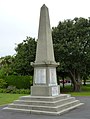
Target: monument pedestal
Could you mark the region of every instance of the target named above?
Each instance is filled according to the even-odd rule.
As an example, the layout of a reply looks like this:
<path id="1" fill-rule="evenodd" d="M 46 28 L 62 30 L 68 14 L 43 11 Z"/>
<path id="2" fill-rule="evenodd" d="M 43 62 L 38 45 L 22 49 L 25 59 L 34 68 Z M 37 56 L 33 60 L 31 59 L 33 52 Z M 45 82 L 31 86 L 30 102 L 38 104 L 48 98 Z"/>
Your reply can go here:
<path id="1" fill-rule="evenodd" d="M 34 96 L 56 96 L 60 94 L 60 86 L 57 85 L 56 69 L 56 66 L 59 64 L 55 63 L 56 62 L 50 64 L 48 61 L 48 64 L 46 63 L 47 64 L 43 63 L 33 63 L 34 71 L 34 75 L 33 86 L 31 88 L 31 95 Z"/>
<path id="2" fill-rule="evenodd" d="M 32 86 L 31 89 L 31 95 L 34 96 L 56 96 L 60 94 L 60 86 L 48 86 L 42 85 L 44 86 L 39 85 L 41 86 L 37 85 L 39 86 L 35 85 L 37 86 Z"/>

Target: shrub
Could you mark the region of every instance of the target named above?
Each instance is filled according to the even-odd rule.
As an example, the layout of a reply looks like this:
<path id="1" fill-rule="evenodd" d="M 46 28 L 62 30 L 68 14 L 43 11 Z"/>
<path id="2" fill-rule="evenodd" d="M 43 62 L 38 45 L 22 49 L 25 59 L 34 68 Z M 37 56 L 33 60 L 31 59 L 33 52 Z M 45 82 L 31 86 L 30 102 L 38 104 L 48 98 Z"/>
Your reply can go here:
<path id="1" fill-rule="evenodd" d="M 30 87 L 32 84 L 32 76 L 17 76 L 11 75 L 13 76 L 8 76 L 4 77 L 4 80 L 7 82 L 8 86 L 14 86 L 18 89 L 30 89 Z"/>
<path id="2" fill-rule="evenodd" d="M 21 89 L 19 90 L 20 92 L 18 93 L 23 94 L 30 94 L 30 90 L 28 89 Z"/>
<path id="3" fill-rule="evenodd" d="M 30 90 L 28 89 L 17 89 L 11 88 L 11 85 L 9 89 L 1 89 L 0 87 L 0 93 L 6 93 L 19 94 L 30 94 Z"/>
<path id="4" fill-rule="evenodd" d="M 6 93 L 7 89 L 1 89 L 0 87 L 0 93 Z"/>
<path id="5" fill-rule="evenodd" d="M 7 86 L 7 84 L 5 80 L 1 79 L 0 80 L 0 88 L 6 88 Z"/>
<path id="6" fill-rule="evenodd" d="M 14 86 L 8 86 L 7 91 L 6 89 L 6 93 L 12 93 L 16 92 L 16 87 Z"/>

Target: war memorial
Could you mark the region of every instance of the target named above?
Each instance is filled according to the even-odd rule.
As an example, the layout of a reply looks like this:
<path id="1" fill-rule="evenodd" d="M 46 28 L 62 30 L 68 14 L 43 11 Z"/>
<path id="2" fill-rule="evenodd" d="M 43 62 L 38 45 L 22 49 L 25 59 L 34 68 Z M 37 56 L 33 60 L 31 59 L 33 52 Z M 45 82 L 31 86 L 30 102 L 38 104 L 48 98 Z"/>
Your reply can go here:
<path id="1" fill-rule="evenodd" d="M 60 115 L 79 106 L 83 104 L 78 100 L 75 99 L 75 97 L 71 97 L 71 95 L 69 94 L 61 94 L 60 91 L 60 87 L 57 83 L 56 67 L 60 64 L 58 63 L 56 63 L 55 60 L 53 46 L 51 30 L 50 25 L 49 13 L 48 9 L 45 4 L 41 7 L 39 24 L 38 37 L 36 53 L 36 57 L 35 62 L 31 63 L 31 64 L 34 68 L 34 74 L 33 85 L 31 88 L 31 95 L 27 96 L 23 96 L 19 98 L 20 99 L 13 102 L 3 109 L 6 110 L 18 112 L 22 112 L 33 114 L 37 114 L 56 115 Z"/>

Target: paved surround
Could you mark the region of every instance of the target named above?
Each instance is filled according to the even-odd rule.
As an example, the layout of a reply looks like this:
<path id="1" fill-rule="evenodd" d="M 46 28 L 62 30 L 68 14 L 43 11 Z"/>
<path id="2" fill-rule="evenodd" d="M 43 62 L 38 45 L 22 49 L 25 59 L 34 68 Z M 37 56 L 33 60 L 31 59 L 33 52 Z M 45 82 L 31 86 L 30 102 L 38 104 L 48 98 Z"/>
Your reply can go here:
<path id="1" fill-rule="evenodd" d="M 12 112 L 8 112 L 1 109 L 4 107 L 0 107 L 0 119 L 90 119 L 90 96 L 86 97 L 76 97 L 77 100 L 78 98 L 81 102 L 86 103 L 84 105 L 79 107 L 74 110 L 70 111 L 67 113 L 63 115 L 57 116 L 52 116 L 48 115 L 50 116 L 44 115 L 40 115 L 30 114 L 32 115 L 28 114 L 18 113 Z"/>

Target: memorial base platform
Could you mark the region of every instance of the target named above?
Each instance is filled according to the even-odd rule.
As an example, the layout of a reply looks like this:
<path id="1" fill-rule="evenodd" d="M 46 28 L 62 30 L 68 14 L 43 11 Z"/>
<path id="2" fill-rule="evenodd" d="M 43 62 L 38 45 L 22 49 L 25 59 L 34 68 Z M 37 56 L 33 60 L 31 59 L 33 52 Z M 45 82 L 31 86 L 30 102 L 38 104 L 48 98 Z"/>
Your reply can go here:
<path id="1" fill-rule="evenodd" d="M 57 96 L 24 96 L 20 97 L 20 99 L 15 101 L 11 104 L 8 105 L 8 107 L 3 108 L 3 110 L 10 111 L 20 112 L 34 114 L 38 114 L 53 115 L 60 115 L 79 106 L 83 104 L 84 103 L 80 103 L 80 101 L 75 99 L 76 98 L 72 97 L 68 94 L 61 94 Z"/>

